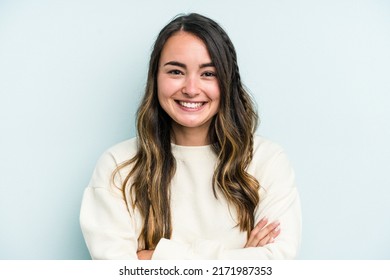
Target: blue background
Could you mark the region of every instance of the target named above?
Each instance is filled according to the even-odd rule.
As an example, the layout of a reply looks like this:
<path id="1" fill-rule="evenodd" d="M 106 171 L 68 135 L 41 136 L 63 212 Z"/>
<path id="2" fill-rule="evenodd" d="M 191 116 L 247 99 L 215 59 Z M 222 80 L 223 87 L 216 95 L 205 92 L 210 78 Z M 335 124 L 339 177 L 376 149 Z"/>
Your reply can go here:
<path id="1" fill-rule="evenodd" d="M 0 1 L 0 259 L 89 259 L 80 229 L 78 218 L 82 195 L 98 158 L 103 151 L 116 143 L 135 135 L 134 122 L 136 109 L 144 88 L 150 49 L 160 29 L 175 15 L 182 12 L 199 12 L 213 18 L 226 29 L 236 47 L 243 80 L 256 100 L 262 121 L 257 133 L 283 145 L 293 164 L 302 201 L 303 215 L 303 233 L 300 259 L 390 259 L 390 128 L 390 5 L 389 1 L 306 0 L 290 1 L 237 1 L 215 0 L 184 1 L 180 0 L 154 1 L 95 0 L 63 1 L 37 0 L 36 1 Z"/>

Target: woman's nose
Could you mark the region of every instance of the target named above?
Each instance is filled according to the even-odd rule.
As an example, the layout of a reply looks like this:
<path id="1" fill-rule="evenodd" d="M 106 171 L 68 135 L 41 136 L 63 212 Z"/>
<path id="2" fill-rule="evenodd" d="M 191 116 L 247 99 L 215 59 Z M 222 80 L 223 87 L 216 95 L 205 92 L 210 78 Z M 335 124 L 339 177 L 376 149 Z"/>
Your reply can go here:
<path id="1" fill-rule="evenodd" d="M 198 79 L 195 77 L 187 77 L 184 84 L 182 91 L 182 93 L 190 97 L 192 97 L 197 96 L 200 92 L 199 88 Z"/>

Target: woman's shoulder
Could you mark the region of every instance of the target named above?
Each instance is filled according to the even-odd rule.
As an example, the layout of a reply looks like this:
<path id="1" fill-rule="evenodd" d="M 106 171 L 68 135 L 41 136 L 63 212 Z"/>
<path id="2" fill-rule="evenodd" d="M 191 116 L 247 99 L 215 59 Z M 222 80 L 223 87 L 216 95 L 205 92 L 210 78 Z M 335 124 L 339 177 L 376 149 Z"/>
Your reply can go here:
<path id="1" fill-rule="evenodd" d="M 129 160 L 134 157 L 137 151 L 137 138 L 135 137 L 117 143 L 105 150 L 101 155 L 98 161 L 98 164 L 104 164 L 115 165 L 115 166 Z"/>
<path id="2" fill-rule="evenodd" d="M 265 137 L 258 135 L 254 135 L 254 142 L 253 149 L 254 155 L 259 155 L 264 158 L 265 157 L 272 157 L 272 156 L 283 152 L 284 151 L 281 145 Z"/>
<path id="3" fill-rule="evenodd" d="M 114 158 L 119 160 L 120 161 L 124 161 L 129 159 L 135 155 L 137 151 L 137 146 L 138 144 L 137 137 L 135 137 L 120 142 L 112 146 L 105 151 L 105 153 L 112 155 Z"/>
<path id="4" fill-rule="evenodd" d="M 102 187 L 105 188 L 111 185 L 110 181 L 113 173 L 121 164 L 131 159 L 136 154 L 137 150 L 137 138 L 132 138 L 127 140 L 120 142 L 112 146 L 102 153 L 98 160 L 91 180 L 89 186 L 96 188 Z"/>
<path id="5" fill-rule="evenodd" d="M 262 136 L 257 135 L 254 137 L 253 154 L 253 158 L 251 164 L 252 168 L 264 170 L 270 166 L 277 165 L 289 165 L 289 160 L 283 147 L 277 143 L 269 139 Z"/>

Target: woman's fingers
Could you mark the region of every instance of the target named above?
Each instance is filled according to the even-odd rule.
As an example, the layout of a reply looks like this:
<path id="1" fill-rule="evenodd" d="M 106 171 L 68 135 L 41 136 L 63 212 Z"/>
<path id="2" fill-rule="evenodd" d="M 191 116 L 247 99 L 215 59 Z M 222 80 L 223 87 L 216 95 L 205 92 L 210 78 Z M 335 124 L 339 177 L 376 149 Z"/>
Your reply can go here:
<path id="1" fill-rule="evenodd" d="M 264 217 L 264 218 L 259 221 L 251 232 L 248 240 L 245 246 L 246 247 L 253 247 L 257 246 L 258 242 L 257 240 L 256 242 L 256 237 L 261 231 L 264 226 L 268 223 L 268 219 Z"/>
<path id="2" fill-rule="evenodd" d="M 245 246 L 246 247 L 254 247 L 263 246 L 270 243 L 274 242 L 274 240 L 280 233 L 280 226 L 279 228 L 280 223 L 278 222 L 274 222 L 268 225 L 267 226 L 268 220 L 267 218 L 263 218 L 263 219 L 259 221 L 255 227 L 251 232 L 250 236 Z"/>
<path id="3" fill-rule="evenodd" d="M 272 239 L 274 238 L 269 235 L 271 234 L 266 235 L 263 239 L 262 238 L 256 246 L 253 247 L 261 247 L 267 245 L 269 242 L 270 244 L 271 239 Z"/>
<path id="4" fill-rule="evenodd" d="M 154 252 L 154 250 L 141 250 L 137 252 L 138 259 L 141 260 L 151 260 L 152 256 Z"/>
<path id="5" fill-rule="evenodd" d="M 259 246 L 263 246 L 274 242 L 275 238 L 280 234 L 280 227 L 279 223 L 275 223 L 276 227 L 268 233 L 265 237 L 261 239 L 257 245 L 257 247 Z M 272 227 L 273 229 L 273 224 Z"/>

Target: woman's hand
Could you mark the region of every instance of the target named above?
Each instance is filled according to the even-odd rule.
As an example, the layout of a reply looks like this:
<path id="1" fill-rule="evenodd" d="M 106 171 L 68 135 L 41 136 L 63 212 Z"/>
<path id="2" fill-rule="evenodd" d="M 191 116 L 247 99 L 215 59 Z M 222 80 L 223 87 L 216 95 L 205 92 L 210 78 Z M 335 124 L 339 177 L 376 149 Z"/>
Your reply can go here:
<path id="1" fill-rule="evenodd" d="M 142 251 L 138 251 L 137 254 L 139 260 L 151 260 L 152 256 L 154 252 L 154 250 L 140 250 Z"/>
<path id="2" fill-rule="evenodd" d="M 278 222 L 274 222 L 267 225 L 268 221 L 267 217 L 259 221 L 252 231 L 251 230 L 250 236 L 246 244 L 245 243 L 245 248 L 250 247 L 260 247 L 274 242 L 274 240 L 280 233 L 280 226 L 279 228 L 280 223 Z"/>
<path id="3" fill-rule="evenodd" d="M 251 230 L 250 236 L 246 244 L 245 243 L 245 248 L 250 247 L 260 247 L 274 242 L 274 240 L 280 233 L 280 226 L 279 228 L 280 222 L 274 222 L 267 225 L 268 221 L 267 217 L 263 219 L 259 221 L 252 231 Z M 137 252 L 138 260 L 151 260 L 152 256 L 153 256 L 154 250 L 141 250 Z"/>

